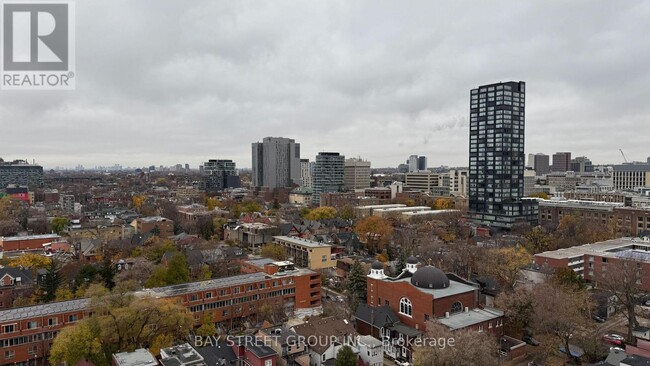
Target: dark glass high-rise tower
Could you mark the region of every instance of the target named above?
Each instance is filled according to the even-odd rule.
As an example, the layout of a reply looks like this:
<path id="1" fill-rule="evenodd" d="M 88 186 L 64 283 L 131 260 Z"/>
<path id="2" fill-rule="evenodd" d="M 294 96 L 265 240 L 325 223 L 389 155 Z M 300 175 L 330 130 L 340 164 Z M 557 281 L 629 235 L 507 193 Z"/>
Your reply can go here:
<path id="1" fill-rule="evenodd" d="M 524 152 L 525 112 L 525 83 L 511 81 L 481 86 L 471 91 L 470 111 L 469 176 L 469 205 L 470 217 L 481 224 L 498 228 L 511 228 L 516 222 L 536 221 L 537 212 L 536 203 L 531 200 L 522 200 L 524 193 L 524 182 L 525 156 Z"/>

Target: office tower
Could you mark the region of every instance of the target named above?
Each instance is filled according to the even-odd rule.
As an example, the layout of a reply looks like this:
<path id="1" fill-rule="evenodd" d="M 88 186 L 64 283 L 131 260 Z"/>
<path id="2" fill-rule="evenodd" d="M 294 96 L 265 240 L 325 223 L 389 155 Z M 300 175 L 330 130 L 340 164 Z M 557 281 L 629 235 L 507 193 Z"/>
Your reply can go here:
<path id="1" fill-rule="evenodd" d="M 650 188 L 650 157 L 646 163 L 635 162 L 631 163 L 625 163 L 621 165 L 614 165 L 613 168 L 612 177 L 614 189 L 619 190 L 634 190 L 637 188 Z"/>
<path id="2" fill-rule="evenodd" d="M 364 189 L 370 187 L 371 175 L 371 164 L 369 161 L 365 161 L 360 158 L 351 158 L 345 160 L 344 173 L 344 182 L 346 190 Z"/>
<path id="3" fill-rule="evenodd" d="M 253 186 L 275 188 L 291 187 L 293 184 L 300 184 L 300 144 L 295 142 L 293 139 L 278 137 L 265 137 L 263 141 L 252 144 L 252 182 Z"/>
<path id="4" fill-rule="evenodd" d="M 418 156 L 416 155 L 411 155 L 407 161 L 408 169 L 409 172 L 417 172 L 418 170 Z"/>
<path id="5" fill-rule="evenodd" d="M 43 186 L 43 170 L 42 166 L 29 164 L 26 160 L 17 160 L 10 162 L 6 162 L 0 158 L 0 189 L 5 189 L 10 183 L 18 186 L 39 187 Z"/>
<path id="6" fill-rule="evenodd" d="M 507 229 L 517 222 L 537 220 L 536 204 L 529 200 L 521 200 L 524 193 L 524 169 L 525 163 L 524 144 L 525 112 L 525 83 L 512 81 L 481 86 L 471 91 L 470 115 L 469 172 L 469 217 L 480 224 L 502 229 Z"/>
<path id="7" fill-rule="evenodd" d="M 343 190 L 344 182 L 344 175 L 345 157 L 335 152 L 321 152 L 316 156 L 316 160 L 313 177 L 313 189 L 312 202 L 318 206 L 320 203 L 320 194 L 323 193 L 339 192 Z"/>
<path id="8" fill-rule="evenodd" d="M 549 158 L 549 156 L 545 154 L 539 153 L 534 155 L 533 166 L 532 166 L 537 176 L 538 175 L 542 175 L 550 173 Z"/>
<path id="9" fill-rule="evenodd" d="M 571 152 L 558 152 L 553 154 L 551 171 L 556 172 L 565 172 L 570 171 Z"/>
<path id="10" fill-rule="evenodd" d="M 594 171 L 594 168 L 592 163 L 591 160 L 586 157 L 582 156 L 581 157 L 577 157 L 571 160 L 570 165 L 570 171 L 581 173 L 590 173 Z"/>
<path id="11" fill-rule="evenodd" d="M 418 159 L 418 164 L 417 168 L 419 171 L 423 171 L 427 170 L 427 157 L 425 156 L 419 156 Z"/>
<path id="12" fill-rule="evenodd" d="M 300 159 L 301 186 L 304 188 L 312 188 L 313 186 L 312 168 L 312 164 L 310 163 L 309 159 Z"/>
<path id="13" fill-rule="evenodd" d="M 238 188 L 241 186 L 239 177 L 236 170 L 236 164 L 231 160 L 220 160 L 212 159 L 204 163 L 203 168 L 202 179 L 200 183 L 200 189 L 210 192 L 222 191 L 227 188 Z"/>

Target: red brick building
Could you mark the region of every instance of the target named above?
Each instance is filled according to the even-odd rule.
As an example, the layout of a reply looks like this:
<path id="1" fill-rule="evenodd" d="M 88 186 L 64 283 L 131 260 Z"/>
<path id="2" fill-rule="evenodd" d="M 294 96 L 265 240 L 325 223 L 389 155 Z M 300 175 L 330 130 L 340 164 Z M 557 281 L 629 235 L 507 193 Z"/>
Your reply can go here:
<path id="1" fill-rule="evenodd" d="M 212 314 L 214 322 L 221 331 L 244 328 L 247 323 L 258 324 L 257 311 L 262 304 L 273 303 L 287 311 L 299 315 L 308 315 L 320 311 L 321 305 L 320 274 L 309 270 L 288 268 L 275 268 L 277 272 L 268 273 L 261 271 L 223 278 L 144 290 L 138 293 L 159 298 L 176 298 L 193 313 L 196 326 L 200 325 L 202 315 L 207 312 Z M 62 327 L 87 317 L 91 311 L 89 298 L 10 309 L 0 311 L 0 347 L 4 353 L 0 352 L 0 365 L 12 365 L 17 363 L 30 364 L 43 363 L 43 357 L 47 355 L 56 334 Z"/>
<path id="2" fill-rule="evenodd" d="M 436 321 L 453 330 L 465 329 L 492 333 L 497 336 L 503 335 L 504 312 L 496 309 L 479 306 L 479 286 L 454 275 L 448 275 L 438 268 L 428 265 L 419 267 L 415 256 L 407 259 L 407 267 L 399 276 L 391 278 L 385 275 L 383 265 L 379 262 L 374 263 L 367 278 L 367 306 L 373 311 L 382 307 L 389 307 L 397 316 L 398 324 L 388 336 L 392 338 L 416 337 L 417 333 L 426 331 L 427 322 Z M 411 350 L 405 347 L 398 347 L 394 350 L 387 350 L 399 356 L 410 358 Z M 359 333 L 374 335 L 366 329 L 358 329 Z M 365 323 L 371 328 L 371 321 Z"/>
<path id="3" fill-rule="evenodd" d="M 3 251 L 10 251 L 33 250 L 43 249 L 43 244 L 57 242 L 61 240 L 61 236 L 54 234 L 46 234 L 42 235 L 23 236 L 5 237 L 0 237 L 0 249 Z"/>
<path id="4" fill-rule="evenodd" d="M 569 268 L 584 278 L 586 282 L 591 283 L 597 286 L 597 279 L 606 271 L 608 266 L 622 260 L 631 260 L 636 262 L 640 275 L 636 284 L 644 291 L 650 291 L 650 240 L 637 238 L 619 238 L 605 241 L 552 251 L 543 252 L 535 255 L 535 262 L 538 266 L 555 269 L 560 268 Z"/>
<path id="5" fill-rule="evenodd" d="M 136 219 L 133 225 L 136 229 L 136 233 L 143 234 L 158 231 L 158 236 L 162 238 L 167 238 L 174 235 L 174 224 L 173 220 L 158 216 L 152 217 L 145 217 Z"/>

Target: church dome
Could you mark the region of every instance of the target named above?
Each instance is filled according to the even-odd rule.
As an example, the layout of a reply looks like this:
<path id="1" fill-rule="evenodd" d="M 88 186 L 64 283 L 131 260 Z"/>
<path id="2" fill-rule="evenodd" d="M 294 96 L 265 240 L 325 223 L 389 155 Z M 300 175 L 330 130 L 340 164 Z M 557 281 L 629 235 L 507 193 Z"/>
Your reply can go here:
<path id="1" fill-rule="evenodd" d="M 418 264 L 419 261 L 418 260 L 415 256 L 411 256 L 407 258 L 406 263 L 409 264 Z"/>
<path id="2" fill-rule="evenodd" d="M 377 260 L 373 262 L 371 268 L 375 270 L 383 270 L 384 268 L 384 267 L 383 263 Z"/>
<path id="3" fill-rule="evenodd" d="M 450 283 L 448 278 L 443 271 L 438 268 L 428 265 L 420 268 L 415 272 L 411 278 L 411 284 L 417 287 L 425 289 L 443 289 L 449 287 Z"/>

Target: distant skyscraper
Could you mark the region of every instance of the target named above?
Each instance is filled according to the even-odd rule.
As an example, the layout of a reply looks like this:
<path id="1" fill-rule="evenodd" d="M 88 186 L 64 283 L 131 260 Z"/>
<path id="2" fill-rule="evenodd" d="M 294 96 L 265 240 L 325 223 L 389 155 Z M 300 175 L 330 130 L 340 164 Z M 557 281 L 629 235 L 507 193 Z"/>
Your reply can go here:
<path id="1" fill-rule="evenodd" d="M 343 190 L 344 182 L 344 175 L 345 157 L 335 152 L 321 152 L 316 157 L 316 161 L 313 178 L 313 189 L 312 202 L 318 205 L 320 204 L 320 194 L 323 193 L 339 192 Z"/>
<path id="2" fill-rule="evenodd" d="M 360 158 L 351 158 L 345 160 L 344 173 L 344 182 L 346 190 L 351 190 L 368 188 L 370 187 L 371 169 L 371 164 L 369 161 L 365 161 Z"/>
<path id="3" fill-rule="evenodd" d="M 301 184 L 302 188 L 313 188 L 312 165 L 309 160 L 310 159 L 301 159 L 300 162 Z"/>
<path id="4" fill-rule="evenodd" d="M 558 152 L 553 154 L 551 171 L 556 172 L 565 172 L 570 171 L 571 152 Z"/>
<path id="5" fill-rule="evenodd" d="M 577 157 L 571 160 L 570 165 L 570 171 L 581 173 L 590 173 L 594 171 L 594 168 L 592 163 L 591 160 L 586 157 L 582 156 L 583 157 Z"/>
<path id="6" fill-rule="evenodd" d="M 236 169 L 236 164 L 231 160 L 220 160 L 212 159 L 203 164 L 203 176 L 200 185 L 200 189 L 211 192 L 221 191 L 227 188 L 239 188 L 241 185 Z"/>
<path id="7" fill-rule="evenodd" d="M 411 155 L 407 161 L 408 166 L 409 168 L 409 172 L 414 172 L 418 171 L 418 156 L 416 155 Z"/>
<path id="8" fill-rule="evenodd" d="M 538 218 L 535 203 L 521 200 L 524 193 L 524 176 L 525 158 L 524 149 L 525 107 L 525 83 L 512 81 L 481 86 L 471 91 L 470 115 L 469 172 L 469 205 L 470 217 L 481 224 L 499 228 L 509 228 L 518 221 L 534 221 Z"/>
<path id="9" fill-rule="evenodd" d="M 425 156 L 419 156 L 418 159 L 418 164 L 417 168 L 419 171 L 423 171 L 427 170 L 427 157 Z"/>
<path id="10" fill-rule="evenodd" d="M 533 159 L 533 168 L 536 174 L 537 175 L 541 175 L 548 174 L 550 171 L 549 160 L 549 156 L 545 154 L 539 153 L 534 155 Z"/>
<path id="11" fill-rule="evenodd" d="M 289 187 L 293 184 L 300 184 L 300 144 L 295 142 L 293 139 L 278 137 L 265 137 L 263 141 L 252 144 L 252 184 L 259 187 L 263 186 L 271 188 L 276 188 Z"/>

